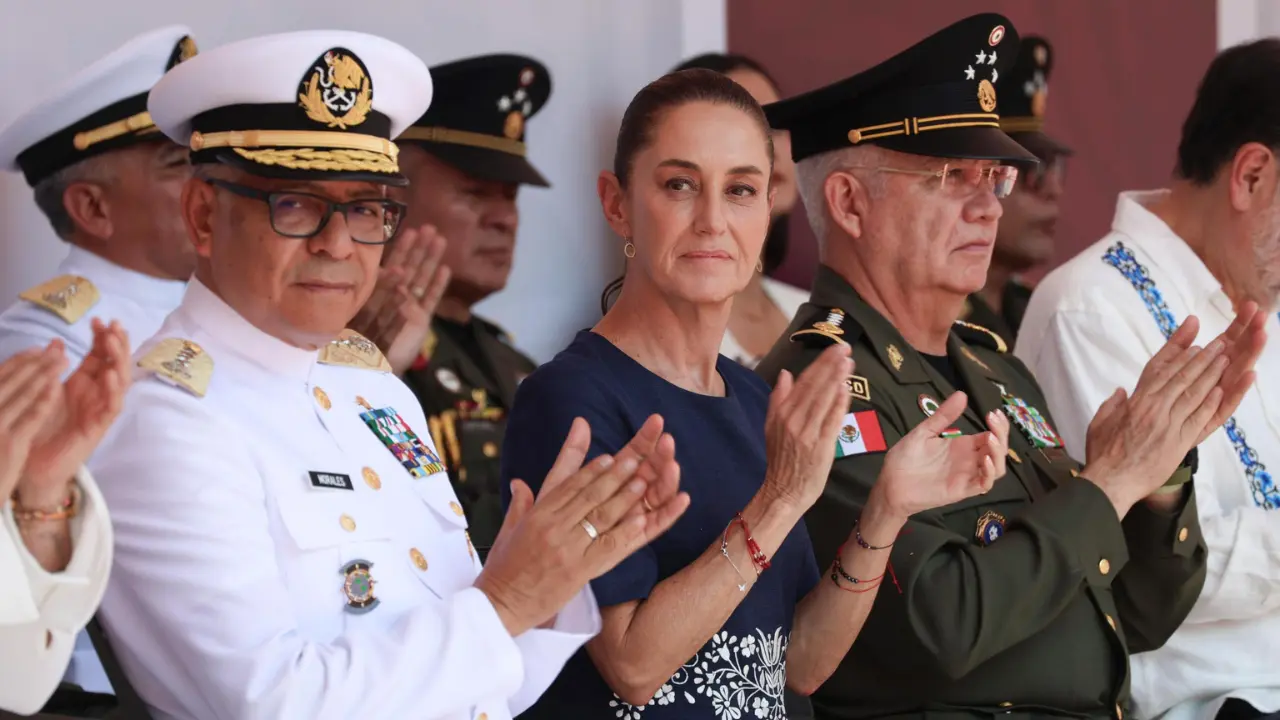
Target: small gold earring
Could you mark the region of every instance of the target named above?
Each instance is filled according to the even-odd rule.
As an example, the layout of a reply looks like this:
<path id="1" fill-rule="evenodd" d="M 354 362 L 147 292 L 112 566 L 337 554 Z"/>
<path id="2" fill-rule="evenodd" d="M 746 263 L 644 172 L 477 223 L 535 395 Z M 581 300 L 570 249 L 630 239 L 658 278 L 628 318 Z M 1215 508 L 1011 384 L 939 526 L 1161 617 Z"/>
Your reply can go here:
<path id="1" fill-rule="evenodd" d="M 625 244 L 623 250 L 625 256 L 630 259 L 635 257 L 635 252 L 636 252 L 634 244 L 628 240 Z"/>
<path id="2" fill-rule="evenodd" d="M 763 265 L 762 260 L 758 260 L 756 264 L 755 269 L 757 273 L 763 273 Z"/>

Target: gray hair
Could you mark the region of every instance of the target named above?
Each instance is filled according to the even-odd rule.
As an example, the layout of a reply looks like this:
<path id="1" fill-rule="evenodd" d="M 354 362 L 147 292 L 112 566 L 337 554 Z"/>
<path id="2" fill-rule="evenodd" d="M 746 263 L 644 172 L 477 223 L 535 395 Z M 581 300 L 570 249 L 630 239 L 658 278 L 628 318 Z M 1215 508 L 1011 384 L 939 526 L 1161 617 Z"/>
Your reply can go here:
<path id="1" fill-rule="evenodd" d="M 885 180 L 878 174 L 865 170 L 849 170 L 852 166 L 874 166 L 882 164 L 883 154 L 875 145 L 834 150 L 804 159 L 796 165 L 796 176 L 797 188 L 809 222 L 821 249 L 824 245 L 829 229 L 829 217 L 824 188 L 826 179 L 836 171 L 848 170 L 864 183 L 873 197 L 878 197 L 883 193 Z"/>
<path id="2" fill-rule="evenodd" d="M 114 180 L 115 176 L 109 155 L 98 155 L 78 162 L 61 169 L 36 183 L 33 189 L 35 203 L 48 220 L 58 237 L 70 242 L 76 229 L 75 222 L 67 211 L 64 200 L 67 189 L 74 183 L 85 183 L 108 184 Z"/>

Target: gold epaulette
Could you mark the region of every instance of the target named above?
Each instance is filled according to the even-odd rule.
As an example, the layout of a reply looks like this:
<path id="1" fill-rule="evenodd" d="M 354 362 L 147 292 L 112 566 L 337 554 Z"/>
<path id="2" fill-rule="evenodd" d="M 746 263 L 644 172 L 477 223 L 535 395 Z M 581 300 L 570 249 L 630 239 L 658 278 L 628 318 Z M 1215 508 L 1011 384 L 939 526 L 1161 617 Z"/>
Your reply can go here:
<path id="1" fill-rule="evenodd" d="M 61 318 L 68 324 L 74 324 L 86 314 L 101 298 L 95 286 L 86 278 L 74 275 L 63 275 L 22 292 L 19 297 L 52 312 Z"/>
<path id="2" fill-rule="evenodd" d="M 828 345 L 832 343 L 849 344 L 845 338 L 846 332 L 843 326 L 847 318 L 846 312 L 839 308 L 816 309 L 814 320 L 809 326 L 790 334 L 790 340 L 794 342 L 802 342 Z"/>
<path id="3" fill-rule="evenodd" d="M 992 330 L 978 325 L 961 320 L 957 320 L 954 325 L 955 331 L 960 338 L 966 342 L 988 348 L 1001 353 L 1007 353 L 1008 347 L 1004 339 Z"/>
<path id="4" fill-rule="evenodd" d="M 161 341 L 137 362 L 138 367 L 151 372 L 164 382 L 183 388 L 197 397 L 204 397 L 211 379 L 214 364 L 212 358 L 197 343 L 179 338 L 169 338 Z"/>
<path id="5" fill-rule="evenodd" d="M 319 363 L 324 364 L 387 372 L 392 372 L 392 368 L 379 349 L 375 344 L 354 330 L 345 329 L 338 338 L 325 345 L 320 351 Z"/>

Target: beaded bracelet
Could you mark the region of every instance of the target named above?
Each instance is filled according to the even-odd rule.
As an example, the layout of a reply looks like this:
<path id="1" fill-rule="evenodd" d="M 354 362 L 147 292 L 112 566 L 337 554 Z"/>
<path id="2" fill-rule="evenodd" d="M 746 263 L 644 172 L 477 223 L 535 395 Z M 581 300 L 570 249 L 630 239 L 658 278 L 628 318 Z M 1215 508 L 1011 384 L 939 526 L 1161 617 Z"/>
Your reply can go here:
<path id="1" fill-rule="evenodd" d="M 735 521 L 742 526 L 747 545 L 749 551 L 758 576 L 764 571 L 771 567 L 771 563 L 751 534 L 750 530 L 741 512 L 735 515 Z"/>
<path id="2" fill-rule="evenodd" d="M 873 546 L 866 542 L 861 535 L 860 530 L 860 519 L 855 521 L 854 529 L 855 541 L 862 548 L 868 550 L 876 551 L 889 549 L 893 546 L 893 542 L 883 546 Z"/>
<path id="3" fill-rule="evenodd" d="M 21 506 L 15 493 L 12 499 L 12 512 L 16 523 L 61 520 L 74 518 L 78 514 L 81 498 L 79 487 L 73 484 L 67 498 L 54 510 L 27 509 Z"/>
<path id="4" fill-rule="evenodd" d="M 832 566 L 831 578 L 834 583 L 843 590 L 856 593 L 864 593 L 874 589 L 881 584 L 886 573 L 874 578 L 861 580 L 848 574 L 843 567 L 841 558 L 844 550 L 844 544 L 838 550 Z M 863 589 L 846 588 L 839 581 L 840 577 L 852 585 L 865 585 L 871 583 L 876 583 Z"/>

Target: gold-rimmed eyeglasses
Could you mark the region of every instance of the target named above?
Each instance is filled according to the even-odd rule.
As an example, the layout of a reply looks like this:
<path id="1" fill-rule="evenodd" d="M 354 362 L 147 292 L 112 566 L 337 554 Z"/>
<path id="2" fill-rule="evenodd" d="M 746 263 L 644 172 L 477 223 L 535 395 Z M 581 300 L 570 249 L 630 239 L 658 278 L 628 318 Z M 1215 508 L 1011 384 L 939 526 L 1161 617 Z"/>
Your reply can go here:
<path id="1" fill-rule="evenodd" d="M 844 167 L 852 169 L 859 169 L 939 178 L 939 188 L 944 191 L 960 191 L 980 189 L 990 189 L 997 198 L 1005 198 L 1011 194 L 1017 182 L 1018 172 L 1017 167 L 1006 165 L 984 166 L 954 166 L 948 163 L 938 170 L 922 169 L 905 169 L 882 166 L 873 166 L 853 165 Z"/>

